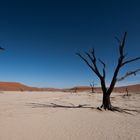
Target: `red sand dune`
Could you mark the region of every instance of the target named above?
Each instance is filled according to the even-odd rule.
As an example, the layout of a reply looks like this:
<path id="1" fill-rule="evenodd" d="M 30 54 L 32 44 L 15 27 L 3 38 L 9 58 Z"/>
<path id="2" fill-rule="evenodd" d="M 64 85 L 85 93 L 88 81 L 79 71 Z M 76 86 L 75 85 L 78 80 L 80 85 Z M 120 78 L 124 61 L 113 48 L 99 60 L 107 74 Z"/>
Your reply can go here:
<path id="1" fill-rule="evenodd" d="M 87 91 L 91 91 L 91 87 L 87 86 L 80 86 L 66 89 L 62 89 L 48 88 L 40 88 L 27 86 L 23 84 L 15 82 L 0 82 L 0 90 L 7 91 L 61 91 L 68 92 L 66 91 L 73 92 L 78 92 Z M 121 87 L 116 87 L 114 90 L 114 92 L 126 92 L 126 88 L 127 88 L 128 92 L 140 92 L 140 84 L 136 84 L 138 85 L 132 85 Z M 101 93 L 102 92 L 100 87 L 95 87 L 95 92 Z"/>
<path id="2" fill-rule="evenodd" d="M 23 84 L 16 82 L 0 82 L 0 90 L 7 91 L 57 91 L 60 89 L 48 88 L 40 88 L 27 86 Z"/>
<path id="3" fill-rule="evenodd" d="M 120 87 L 116 87 L 114 90 L 114 92 L 126 92 L 126 87 L 129 93 L 130 92 L 139 92 L 140 94 L 140 84 L 135 84 L 137 85 L 131 85 Z"/>
<path id="4" fill-rule="evenodd" d="M 0 82 L 0 90 L 10 90 L 15 91 L 19 90 L 17 91 L 27 90 L 31 90 L 31 87 L 29 87 L 25 85 L 19 83 L 13 82 Z"/>

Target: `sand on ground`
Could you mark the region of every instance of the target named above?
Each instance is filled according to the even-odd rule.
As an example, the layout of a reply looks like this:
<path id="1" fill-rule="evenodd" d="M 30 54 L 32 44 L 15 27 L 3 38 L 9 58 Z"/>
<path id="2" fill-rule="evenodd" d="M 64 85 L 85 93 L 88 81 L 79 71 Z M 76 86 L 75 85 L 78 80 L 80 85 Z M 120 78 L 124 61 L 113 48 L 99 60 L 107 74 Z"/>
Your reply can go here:
<path id="1" fill-rule="evenodd" d="M 100 111 L 95 108 L 101 105 L 102 94 L 95 93 L 91 94 L 86 92 L 80 93 L 49 92 L 0 92 L 0 140 L 140 140 L 140 94 L 132 93 L 131 92 L 131 96 L 123 96 L 123 93 L 113 93 L 111 97 L 112 103 L 115 106 L 125 109 L 125 111 L 123 112 Z M 78 105 L 86 105 L 83 107 Z"/>

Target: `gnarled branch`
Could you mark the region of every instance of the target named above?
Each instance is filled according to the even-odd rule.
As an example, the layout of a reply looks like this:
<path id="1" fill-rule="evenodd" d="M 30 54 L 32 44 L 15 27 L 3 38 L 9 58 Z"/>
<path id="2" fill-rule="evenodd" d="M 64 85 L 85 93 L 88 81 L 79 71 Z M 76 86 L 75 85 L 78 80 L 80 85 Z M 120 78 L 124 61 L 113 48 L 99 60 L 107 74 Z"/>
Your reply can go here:
<path id="1" fill-rule="evenodd" d="M 75 54 L 77 55 L 90 67 L 92 71 L 94 71 L 96 73 L 95 69 L 90 65 L 90 64 L 81 54 L 77 53 Z"/>
<path id="2" fill-rule="evenodd" d="M 140 59 L 140 57 L 136 57 L 136 58 L 128 60 L 122 63 L 122 67 L 123 66 L 127 64 L 135 61 Z"/>
<path id="3" fill-rule="evenodd" d="M 99 61 L 103 66 L 103 77 L 105 80 L 106 74 L 106 65 L 100 58 Z"/>
<path id="4" fill-rule="evenodd" d="M 102 77 L 99 71 L 96 63 L 96 59 L 95 52 L 94 47 L 91 53 L 93 57 L 93 58 L 92 62 L 97 73 L 99 78 L 101 79 Z"/>
<path id="5" fill-rule="evenodd" d="M 120 78 L 117 79 L 117 81 L 121 81 L 128 77 L 128 76 L 135 75 L 136 75 L 137 72 L 140 72 L 140 69 L 136 69 L 135 71 L 131 71 L 126 73 L 125 75 Z"/>
<path id="6" fill-rule="evenodd" d="M 92 65 L 89 63 L 87 59 L 83 57 L 80 53 L 75 53 L 86 63 L 97 76 L 98 76 L 101 80 L 102 76 L 100 73 L 96 64 L 96 58 L 95 53 L 93 48 L 93 51 L 90 53 L 92 54 L 90 54 L 86 52 L 85 53 L 88 57 L 92 63 Z M 91 55 L 92 55 L 92 56 L 91 57 Z"/>

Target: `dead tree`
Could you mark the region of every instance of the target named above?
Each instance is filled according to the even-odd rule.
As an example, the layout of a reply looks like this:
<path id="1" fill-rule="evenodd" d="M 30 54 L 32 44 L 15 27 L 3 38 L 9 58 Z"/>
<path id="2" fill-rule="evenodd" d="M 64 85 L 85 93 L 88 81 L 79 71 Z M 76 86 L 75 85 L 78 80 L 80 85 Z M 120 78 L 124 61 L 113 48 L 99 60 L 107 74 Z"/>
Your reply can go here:
<path id="1" fill-rule="evenodd" d="M 90 84 L 92 94 L 93 92 L 94 94 L 94 91 L 95 83 L 93 82 L 91 83 Z"/>
<path id="2" fill-rule="evenodd" d="M 77 93 L 78 88 L 76 86 L 74 89 L 74 93 Z"/>
<path id="3" fill-rule="evenodd" d="M 129 96 L 128 92 L 128 88 L 124 89 L 126 90 L 126 96 Z"/>
<path id="4" fill-rule="evenodd" d="M 119 81 L 123 80 L 127 77 L 131 75 L 136 75 L 136 73 L 140 71 L 140 69 L 137 69 L 133 71 L 128 72 L 123 76 L 120 78 L 118 78 L 118 74 L 121 68 L 122 68 L 128 64 L 137 60 L 140 60 L 140 57 L 138 57 L 128 60 L 126 60 L 126 54 L 124 54 L 125 43 L 127 34 L 127 32 L 125 32 L 123 37 L 122 40 L 116 38 L 119 44 L 119 56 L 117 65 L 114 71 L 113 78 L 112 76 L 111 82 L 108 88 L 107 89 L 106 82 L 106 65 L 100 58 L 99 61 L 103 66 L 102 73 L 100 72 L 98 67 L 97 66 L 97 60 L 94 49 L 90 53 L 86 52 L 85 53 L 86 57 L 85 57 L 79 53 L 76 53 L 88 66 L 96 75 L 100 80 L 102 90 L 103 94 L 103 96 L 101 108 L 107 109 L 109 110 L 113 110 L 113 106 L 111 105 L 110 96 L 114 88 L 117 81 Z"/>
<path id="5" fill-rule="evenodd" d="M 77 93 L 78 88 L 76 87 L 75 87 L 71 89 L 71 93 Z"/>

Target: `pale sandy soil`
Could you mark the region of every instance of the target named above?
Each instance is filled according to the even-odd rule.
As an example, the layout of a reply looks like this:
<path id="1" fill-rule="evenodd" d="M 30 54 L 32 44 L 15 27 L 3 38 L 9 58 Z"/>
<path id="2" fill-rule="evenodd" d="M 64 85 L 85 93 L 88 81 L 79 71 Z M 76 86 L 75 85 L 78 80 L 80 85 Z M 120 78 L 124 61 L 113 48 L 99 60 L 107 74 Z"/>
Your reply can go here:
<path id="1" fill-rule="evenodd" d="M 112 94 L 112 104 L 116 106 L 120 107 L 124 109 L 129 109 L 131 110 L 126 110 L 129 114 L 122 112 L 100 111 L 95 108 L 101 105 L 101 94 L 93 94 L 91 95 L 87 93 L 69 93 L 55 92 L 56 93 L 47 92 L 0 92 L 0 140 L 140 140 L 140 94 L 132 94 L 128 97 L 123 97 L 122 94 L 124 93 Z M 68 108 L 77 106 L 80 104 L 87 104 L 86 108 Z M 52 103 L 59 105 L 63 105 L 64 107 L 54 107 Z"/>

